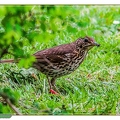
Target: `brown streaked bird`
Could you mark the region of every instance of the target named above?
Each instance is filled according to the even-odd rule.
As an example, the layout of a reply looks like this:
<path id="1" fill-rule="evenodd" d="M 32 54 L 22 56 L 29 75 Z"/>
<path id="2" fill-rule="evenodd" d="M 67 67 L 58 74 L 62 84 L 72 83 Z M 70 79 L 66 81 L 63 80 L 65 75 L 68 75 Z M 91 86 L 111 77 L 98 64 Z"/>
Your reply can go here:
<path id="1" fill-rule="evenodd" d="M 58 91 L 55 85 L 55 80 L 60 77 L 71 73 L 77 69 L 83 61 L 87 54 L 89 50 L 95 46 L 100 46 L 100 44 L 96 43 L 94 39 L 91 37 L 85 36 L 87 37 L 81 38 L 79 38 L 75 41 L 71 43 L 67 44 L 60 45 L 55 47 L 39 51 L 33 54 L 34 57 L 35 55 L 36 60 L 33 64 L 33 66 L 31 67 L 35 68 L 44 74 L 45 74 L 48 80 L 50 87 L 51 94 L 52 93 L 56 95 Z M 0 63 L 13 62 L 15 61 L 13 60 L 1 60 Z M 50 79 L 51 76 L 51 81 Z M 55 92 L 56 90 L 57 92 Z"/>

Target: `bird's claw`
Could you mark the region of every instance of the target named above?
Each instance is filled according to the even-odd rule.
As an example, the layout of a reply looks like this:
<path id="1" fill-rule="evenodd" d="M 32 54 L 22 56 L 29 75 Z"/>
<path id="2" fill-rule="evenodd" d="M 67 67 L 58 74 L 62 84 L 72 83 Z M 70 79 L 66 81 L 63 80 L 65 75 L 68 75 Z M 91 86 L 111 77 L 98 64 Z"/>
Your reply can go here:
<path id="1" fill-rule="evenodd" d="M 53 94 L 58 95 L 60 93 L 58 93 L 52 89 L 50 89 L 50 93 Z"/>

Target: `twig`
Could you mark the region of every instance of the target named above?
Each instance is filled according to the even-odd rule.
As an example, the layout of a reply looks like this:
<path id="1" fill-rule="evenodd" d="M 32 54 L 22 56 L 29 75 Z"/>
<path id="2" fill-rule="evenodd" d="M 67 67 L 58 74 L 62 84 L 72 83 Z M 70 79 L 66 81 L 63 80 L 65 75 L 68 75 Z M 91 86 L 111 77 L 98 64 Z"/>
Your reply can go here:
<path id="1" fill-rule="evenodd" d="M 19 111 L 11 102 L 8 98 L 4 100 L 6 101 L 6 102 L 12 109 L 17 115 L 22 115 Z"/>
<path id="2" fill-rule="evenodd" d="M 22 115 L 19 111 L 11 102 L 7 96 L 1 93 L 0 94 L 0 95 L 6 102 L 17 115 Z"/>

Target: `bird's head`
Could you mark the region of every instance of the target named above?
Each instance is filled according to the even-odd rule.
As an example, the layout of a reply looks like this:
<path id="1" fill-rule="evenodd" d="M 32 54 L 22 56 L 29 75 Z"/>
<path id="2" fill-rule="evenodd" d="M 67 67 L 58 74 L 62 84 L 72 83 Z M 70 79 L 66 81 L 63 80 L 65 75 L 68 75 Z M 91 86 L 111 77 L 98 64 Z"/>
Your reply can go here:
<path id="1" fill-rule="evenodd" d="M 76 41 L 77 47 L 77 48 L 82 49 L 90 50 L 91 48 L 95 46 L 99 47 L 101 45 L 99 44 L 91 37 L 85 36 L 87 37 L 81 38 L 80 38 Z"/>

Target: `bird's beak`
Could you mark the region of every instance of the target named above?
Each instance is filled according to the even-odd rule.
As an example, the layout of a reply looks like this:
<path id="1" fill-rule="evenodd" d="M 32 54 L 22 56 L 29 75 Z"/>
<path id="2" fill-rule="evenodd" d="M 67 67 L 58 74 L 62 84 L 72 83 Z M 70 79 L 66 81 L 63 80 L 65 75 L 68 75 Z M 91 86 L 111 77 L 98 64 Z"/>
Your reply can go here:
<path id="1" fill-rule="evenodd" d="M 99 44 L 95 42 L 94 41 L 93 45 L 99 47 L 101 45 Z"/>

